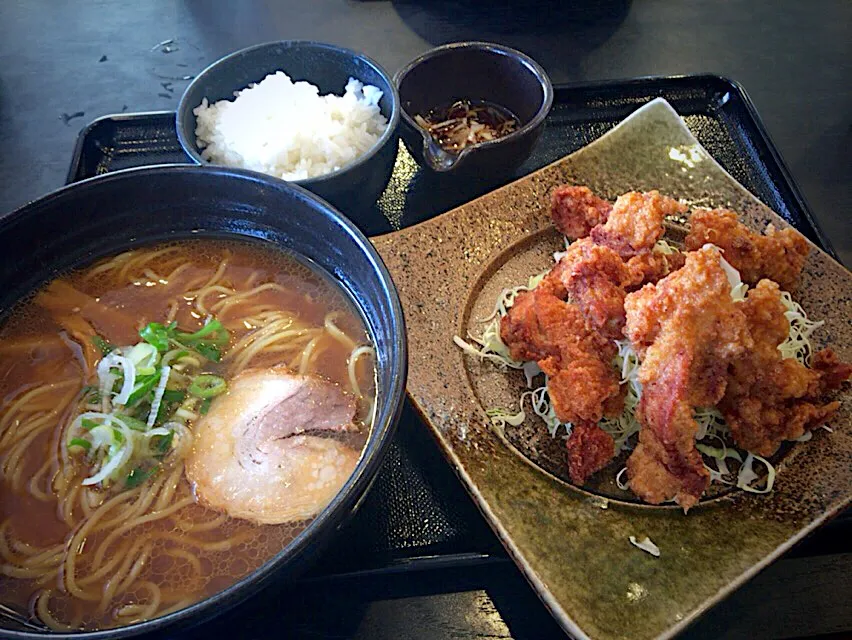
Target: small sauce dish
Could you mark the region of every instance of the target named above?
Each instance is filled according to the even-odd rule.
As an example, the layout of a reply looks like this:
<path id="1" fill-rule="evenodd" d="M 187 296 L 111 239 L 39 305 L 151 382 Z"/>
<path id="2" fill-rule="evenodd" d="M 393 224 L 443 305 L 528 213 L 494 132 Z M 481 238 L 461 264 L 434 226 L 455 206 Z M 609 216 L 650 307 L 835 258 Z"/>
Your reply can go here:
<path id="1" fill-rule="evenodd" d="M 505 46 L 484 42 L 457 42 L 432 49 L 410 62 L 394 76 L 401 103 L 400 134 L 408 150 L 420 165 L 440 174 L 466 175 L 507 173 L 515 169 L 529 157 L 541 133 L 553 100 L 552 84 L 542 67 L 525 54 Z"/>

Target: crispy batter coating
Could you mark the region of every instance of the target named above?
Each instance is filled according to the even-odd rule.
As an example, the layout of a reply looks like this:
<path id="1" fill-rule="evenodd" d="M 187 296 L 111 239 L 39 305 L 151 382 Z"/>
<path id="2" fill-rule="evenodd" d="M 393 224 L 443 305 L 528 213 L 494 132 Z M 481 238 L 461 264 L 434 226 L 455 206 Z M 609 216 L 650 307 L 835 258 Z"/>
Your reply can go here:
<path id="1" fill-rule="evenodd" d="M 569 466 L 569 472 L 572 482 L 578 485 L 583 485 L 589 476 L 605 467 L 614 458 L 615 446 L 613 438 L 593 423 L 576 423 L 573 428 L 571 433 L 566 442 Z"/>
<path id="2" fill-rule="evenodd" d="M 615 340 L 623 337 L 622 331 L 624 324 L 624 283 L 630 278 L 627 267 L 618 255 L 608 247 L 596 245 L 589 239 L 585 238 L 572 243 L 560 261 L 545 277 L 539 286 L 561 298 L 568 296 L 579 307 L 588 323 L 606 337 Z"/>
<path id="3" fill-rule="evenodd" d="M 583 354 L 583 356 L 563 363 L 560 367 L 555 366 L 555 362 L 551 359 L 540 361 L 538 366 L 549 376 L 548 391 L 553 408 L 561 421 L 574 423 L 581 421 L 597 422 L 606 415 L 611 416 L 614 409 L 607 400 L 620 398 L 620 387 L 618 378 L 610 364 L 601 361 L 595 354 Z M 616 415 L 622 411 L 620 406 L 615 411 Z"/>
<path id="4" fill-rule="evenodd" d="M 631 257 L 626 264 L 629 276 L 625 284 L 626 290 L 630 291 L 635 290 L 647 283 L 655 283 L 664 277 L 681 268 L 685 262 L 685 254 L 679 251 L 668 254 L 656 251 L 647 251 Z"/>
<path id="5" fill-rule="evenodd" d="M 826 348 L 814 354 L 811 363 L 811 368 L 820 373 L 820 393 L 826 393 L 837 389 L 852 376 L 852 365 L 840 361 L 833 350 Z"/>
<path id="6" fill-rule="evenodd" d="M 551 195 L 551 217 L 557 229 L 562 233 L 572 239 L 578 239 L 588 236 L 592 228 L 606 221 L 609 214 L 612 209 L 612 204 L 596 196 L 588 187 L 582 186 L 562 185 L 554 190 Z"/>
<path id="7" fill-rule="evenodd" d="M 690 231 L 685 240 L 687 250 L 695 250 L 710 242 L 723 249 L 726 260 L 739 271 L 743 280 L 752 286 L 764 278 L 777 282 L 783 290 L 794 291 L 810 249 L 806 239 L 795 229 L 778 230 L 772 225 L 767 226 L 765 235 L 753 232 L 740 222 L 735 212 L 723 209 L 709 210 L 700 208 L 690 216 Z"/>
<path id="8" fill-rule="evenodd" d="M 788 336 L 789 324 L 784 314 L 785 308 L 781 301 L 779 285 L 768 280 L 761 280 L 740 305 L 747 321 L 754 345 L 751 350 L 742 354 L 731 362 L 727 389 L 719 406 L 731 430 L 736 443 L 747 450 L 763 456 L 772 455 L 784 440 L 792 440 L 802 436 L 807 431 L 821 425 L 840 407 L 838 402 L 822 403 L 818 400 L 825 392 L 838 386 L 849 377 L 852 367 L 839 362 L 835 354 L 829 350 L 819 352 L 814 357 L 814 367 L 810 370 L 794 359 L 783 359 L 777 347 Z"/>
<path id="9" fill-rule="evenodd" d="M 575 424 L 586 423 L 601 431 L 595 424 L 605 415 L 617 415 L 623 409 L 623 397 L 618 374 L 610 364 L 616 352 L 615 344 L 589 325 L 577 305 L 559 299 L 546 290 L 537 289 L 519 294 L 509 312 L 501 321 L 501 338 L 509 348 L 512 357 L 517 360 L 536 360 L 544 373 L 548 375 L 548 391 L 555 413 L 561 421 Z M 575 481 L 582 483 L 588 475 L 606 464 L 615 455 L 614 446 L 610 444 L 605 462 L 600 447 L 576 445 L 573 451 L 576 459 L 572 464 L 570 472 Z M 600 443 L 607 435 L 601 436 L 586 435 L 585 441 Z M 590 459 L 580 462 L 583 451 L 589 451 Z"/>
<path id="10" fill-rule="evenodd" d="M 725 392 L 727 367 L 730 360 L 753 346 L 744 315 L 731 299 L 729 282 L 721 265 L 718 250 L 707 248 L 687 255 L 684 267 L 655 284 L 649 284 L 626 298 L 626 332 L 636 350 L 645 356 L 638 376 L 644 387 L 638 413 L 642 427 L 638 444 L 627 464 L 631 489 L 645 501 L 656 504 L 673 499 L 686 510 L 697 502 L 709 482 L 709 475 L 694 444 L 698 426 L 693 417 L 694 407 L 715 405 Z"/>
<path id="11" fill-rule="evenodd" d="M 656 243 L 664 234 L 663 222 L 666 216 L 685 214 L 686 207 L 674 199 L 661 195 L 657 190 L 646 193 L 630 192 L 618 197 L 605 223 L 592 229 L 590 233 L 592 240 L 597 244 L 609 246 L 613 249 L 625 260 L 645 252 L 651 251 Z"/>
<path id="12" fill-rule="evenodd" d="M 609 247 L 625 261 L 629 276 L 620 283 L 628 291 L 636 289 L 648 282 L 655 282 L 683 266 L 684 259 L 681 251 L 665 254 L 654 250 L 654 245 L 664 234 L 663 221 L 667 215 L 679 215 L 685 212 L 685 206 L 670 198 L 661 195 L 656 191 L 645 193 L 632 192 L 620 196 L 614 205 L 596 196 L 586 187 L 564 185 L 556 189 L 552 195 L 551 215 L 556 228 L 571 239 L 584 238 L 591 235 L 591 244 Z M 564 299 L 567 294 L 560 281 L 561 273 L 556 273 L 543 285 L 556 296 Z"/>
<path id="13" fill-rule="evenodd" d="M 501 321 L 501 338 L 509 348 L 512 357 L 517 360 L 535 360 L 549 377 L 549 394 L 557 415 L 562 422 L 588 421 L 597 422 L 603 417 L 607 401 L 620 395 L 618 375 L 610 363 L 616 352 L 614 344 L 589 327 L 577 305 L 560 300 L 547 292 L 536 290 L 519 294 L 509 312 Z"/>

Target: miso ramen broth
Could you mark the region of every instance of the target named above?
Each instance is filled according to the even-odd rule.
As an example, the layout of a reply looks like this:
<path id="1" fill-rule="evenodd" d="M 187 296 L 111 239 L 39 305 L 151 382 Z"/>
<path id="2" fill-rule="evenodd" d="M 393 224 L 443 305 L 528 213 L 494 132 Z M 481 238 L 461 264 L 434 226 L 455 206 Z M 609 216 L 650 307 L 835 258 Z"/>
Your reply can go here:
<path id="1" fill-rule="evenodd" d="M 375 366 L 367 332 L 356 310 L 338 287 L 291 257 L 248 242 L 194 240 L 133 250 L 63 276 L 11 311 L 0 331 L 0 601 L 60 631 L 121 626 L 175 611 L 228 587 L 282 550 L 334 496 L 353 469 L 371 429 L 375 403 Z M 232 486 L 256 484 L 249 506 Z M 236 442 L 223 448 L 219 442 L 232 436 Z M 290 480 L 278 482 L 278 473 L 291 473 Z M 231 416 L 246 423 L 231 427 Z M 245 456 L 223 461 L 217 455 Z"/>

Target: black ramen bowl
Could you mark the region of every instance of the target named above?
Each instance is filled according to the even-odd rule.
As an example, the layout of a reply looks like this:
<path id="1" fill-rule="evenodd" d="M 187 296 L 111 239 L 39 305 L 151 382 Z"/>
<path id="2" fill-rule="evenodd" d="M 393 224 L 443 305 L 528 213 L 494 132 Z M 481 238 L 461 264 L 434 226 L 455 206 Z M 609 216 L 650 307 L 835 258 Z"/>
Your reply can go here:
<path id="1" fill-rule="evenodd" d="M 277 71 L 284 71 L 294 82 L 304 80 L 318 87 L 321 95 L 331 93 L 342 95 L 349 78 L 353 77 L 368 85 L 377 86 L 383 93 L 378 107 L 388 121 L 387 129 L 371 149 L 355 160 L 331 173 L 293 182 L 320 196 L 341 210 L 364 230 L 370 231 L 387 225 L 384 220 L 371 220 L 372 206 L 388 184 L 394 165 L 398 149 L 399 100 L 395 85 L 385 70 L 365 55 L 335 45 L 306 41 L 282 41 L 256 45 L 231 54 L 214 63 L 199 73 L 185 91 L 178 105 L 176 116 L 177 136 L 182 147 L 191 159 L 200 164 L 207 164 L 196 141 L 196 117 L 193 111 L 205 98 L 211 103 L 224 99 L 233 100 L 235 93 Z"/>
<path id="2" fill-rule="evenodd" d="M 525 54 L 505 46 L 483 42 L 458 42 L 435 48 L 416 58 L 395 74 L 401 105 L 400 133 L 407 148 L 419 164 L 438 173 L 471 176 L 494 176 L 510 173 L 529 157 L 542 131 L 553 100 L 552 84 L 542 67 Z M 489 102 L 509 110 L 519 121 L 518 128 L 506 136 L 466 147 L 456 154 L 447 153 L 434 141 L 429 132 L 416 123 L 414 117 L 463 99 Z"/>
<path id="3" fill-rule="evenodd" d="M 377 395 L 375 423 L 354 472 L 331 502 L 294 540 L 254 572 L 219 593 L 174 613 L 125 627 L 82 633 L 51 633 L 48 637 L 89 640 L 124 637 L 207 621 L 248 597 L 276 576 L 286 579 L 301 571 L 352 514 L 373 481 L 396 428 L 404 396 L 407 368 L 407 353 L 403 315 L 396 289 L 378 253 L 357 228 L 330 205 L 298 186 L 247 171 L 208 166 L 173 165 L 124 170 L 67 186 L 0 219 L 0 249 L 5 257 L 0 270 L 0 317 L 5 317 L 16 302 L 65 271 L 136 246 L 185 238 L 243 239 L 281 250 L 327 275 L 348 294 L 364 320 L 376 351 Z M 0 614 L 0 637 L 33 640 L 46 635 L 14 627 Z"/>

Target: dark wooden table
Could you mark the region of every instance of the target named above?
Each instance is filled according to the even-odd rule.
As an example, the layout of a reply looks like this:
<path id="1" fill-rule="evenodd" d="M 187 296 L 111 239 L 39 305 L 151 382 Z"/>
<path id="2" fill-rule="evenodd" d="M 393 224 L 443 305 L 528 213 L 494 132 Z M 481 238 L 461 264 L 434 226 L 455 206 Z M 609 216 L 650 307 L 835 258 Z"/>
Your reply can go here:
<path id="1" fill-rule="evenodd" d="M 365 51 L 392 72 L 430 46 L 461 39 L 495 40 L 521 49 L 538 59 L 556 82 L 702 72 L 724 74 L 744 84 L 817 219 L 845 263 L 852 266 L 852 235 L 847 217 L 852 171 L 847 155 L 852 145 L 852 4 L 848 0 L 689 2 L 638 0 L 503 2 L 296 0 L 213 1 L 2 0 L 0 12 L 0 209 L 5 212 L 62 185 L 78 129 L 95 117 L 109 113 L 174 108 L 189 76 L 225 53 L 258 42 L 284 38 L 317 39 Z M 319 575 L 292 588 L 277 587 L 274 612 L 245 609 L 244 637 L 471 638 L 485 637 L 558 638 L 559 630 L 509 560 L 497 550 L 487 562 L 379 576 L 330 577 Z M 823 529 L 706 616 L 685 635 L 692 638 L 780 638 L 852 635 L 852 529 L 848 515 Z M 210 636 L 207 626 L 196 637 Z"/>

